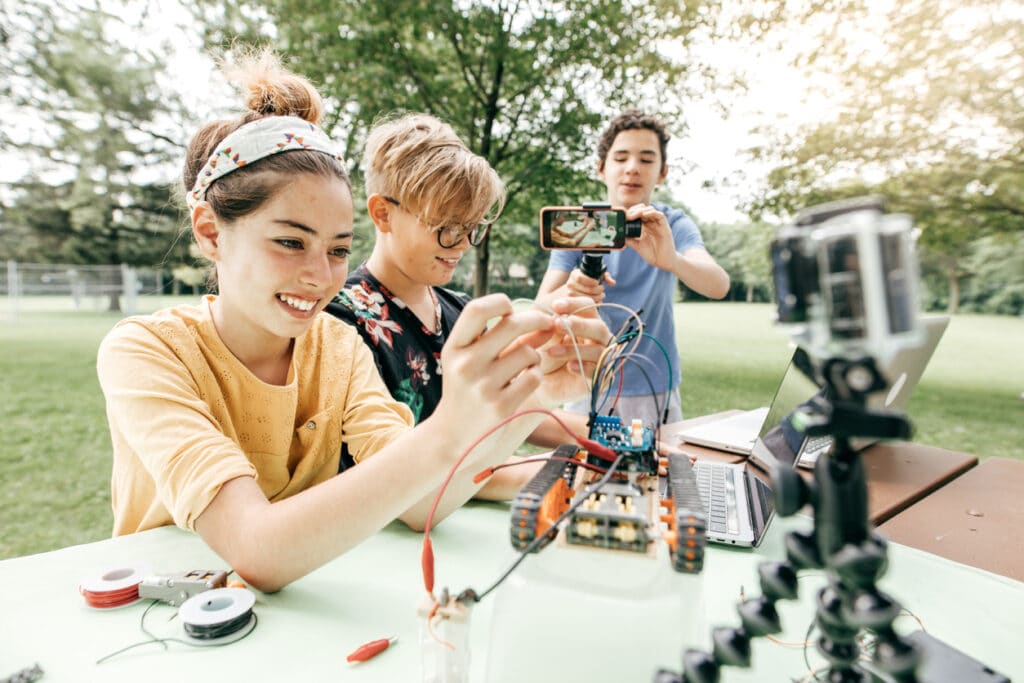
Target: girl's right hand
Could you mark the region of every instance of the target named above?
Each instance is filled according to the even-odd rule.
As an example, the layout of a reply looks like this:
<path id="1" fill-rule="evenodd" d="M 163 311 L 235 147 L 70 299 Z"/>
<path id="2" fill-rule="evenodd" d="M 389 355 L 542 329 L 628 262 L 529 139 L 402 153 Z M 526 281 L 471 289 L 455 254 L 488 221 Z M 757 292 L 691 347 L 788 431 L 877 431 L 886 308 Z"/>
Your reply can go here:
<path id="1" fill-rule="evenodd" d="M 541 383 L 541 356 L 537 349 L 551 338 L 555 323 L 551 315 L 535 310 L 515 312 L 508 297 L 503 294 L 492 294 L 472 301 L 465 307 L 451 331 L 442 351 L 443 384 L 442 398 L 434 412 L 452 427 L 463 427 L 477 432 L 496 423 L 515 412 L 533 393 Z"/>

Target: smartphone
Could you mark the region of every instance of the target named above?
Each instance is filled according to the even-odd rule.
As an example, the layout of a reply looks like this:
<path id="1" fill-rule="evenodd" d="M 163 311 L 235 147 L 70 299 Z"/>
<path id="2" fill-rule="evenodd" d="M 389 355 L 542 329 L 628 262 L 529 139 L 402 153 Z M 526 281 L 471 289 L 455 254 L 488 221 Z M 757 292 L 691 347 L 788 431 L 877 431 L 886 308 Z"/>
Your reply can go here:
<path id="1" fill-rule="evenodd" d="M 627 222 L 625 210 L 617 208 L 557 207 L 543 207 L 540 212 L 540 228 L 541 248 L 549 250 L 585 250 L 602 251 L 621 250 L 625 247 L 626 236 L 632 236 L 630 228 L 639 233 L 639 221 Z"/>

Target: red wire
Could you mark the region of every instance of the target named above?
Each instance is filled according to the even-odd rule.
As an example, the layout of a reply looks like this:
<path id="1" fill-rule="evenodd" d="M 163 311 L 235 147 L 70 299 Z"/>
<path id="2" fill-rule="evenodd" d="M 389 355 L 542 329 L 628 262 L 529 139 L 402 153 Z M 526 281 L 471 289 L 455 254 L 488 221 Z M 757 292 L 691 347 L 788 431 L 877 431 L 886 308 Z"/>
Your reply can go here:
<path id="1" fill-rule="evenodd" d="M 110 608 L 125 605 L 135 601 L 139 598 L 138 588 L 140 584 L 135 584 L 124 588 L 115 590 L 98 592 L 79 588 L 88 606 L 96 608 Z"/>
<path id="2" fill-rule="evenodd" d="M 498 429 L 521 416 L 538 413 L 550 416 L 582 447 L 596 457 L 613 463 L 616 456 L 612 450 L 588 438 L 578 436 L 555 414 L 545 409 L 526 409 L 515 413 L 500 421 L 475 439 L 450 468 L 435 497 L 427 516 L 424 529 L 424 542 L 421 560 L 425 589 L 433 598 L 434 572 L 434 558 L 430 534 L 433 523 L 433 519 L 442 496 L 454 475 L 465 459 L 482 441 Z"/>
<path id="3" fill-rule="evenodd" d="M 486 468 L 476 475 L 473 480 L 476 484 L 492 475 L 495 472 L 501 469 L 537 462 L 545 462 L 550 460 L 575 463 L 581 467 L 597 472 L 602 473 L 606 472 L 606 469 L 581 461 L 577 459 L 560 456 L 550 456 L 546 457 L 527 459 L 525 458 L 517 462 L 509 462 Z"/>

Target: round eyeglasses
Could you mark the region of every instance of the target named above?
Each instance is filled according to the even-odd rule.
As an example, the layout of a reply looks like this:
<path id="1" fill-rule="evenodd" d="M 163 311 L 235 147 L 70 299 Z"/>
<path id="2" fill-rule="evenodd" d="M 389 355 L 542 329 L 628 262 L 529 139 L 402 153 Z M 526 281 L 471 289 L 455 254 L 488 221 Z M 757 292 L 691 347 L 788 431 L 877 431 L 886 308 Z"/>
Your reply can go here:
<path id="1" fill-rule="evenodd" d="M 440 226 L 434 229 L 438 243 L 443 248 L 452 248 L 459 244 L 464 238 L 468 238 L 470 245 L 475 247 L 480 245 L 486 237 L 491 226 L 490 222 L 482 222 L 474 226 Z M 384 197 L 385 200 L 399 208 L 403 208 L 398 200 L 388 197 Z"/>

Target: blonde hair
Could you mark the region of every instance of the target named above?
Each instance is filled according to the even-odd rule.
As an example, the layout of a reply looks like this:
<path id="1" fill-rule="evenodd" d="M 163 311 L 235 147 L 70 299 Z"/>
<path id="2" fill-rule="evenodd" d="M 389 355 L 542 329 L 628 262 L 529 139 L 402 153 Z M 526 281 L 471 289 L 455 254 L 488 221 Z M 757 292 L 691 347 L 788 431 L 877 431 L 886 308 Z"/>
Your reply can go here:
<path id="1" fill-rule="evenodd" d="M 487 160 L 469 150 L 450 125 L 428 114 L 413 113 L 376 120 L 367 138 L 363 159 L 367 195 L 379 194 L 397 201 L 431 228 L 443 225 L 468 225 L 497 219 L 504 207 L 506 194 L 504 184 Z"/>
<path id="2" fill-rule="evenodd" d="M 323 110 L 323 99 L 307 79 L 284 68 L 271 50 L 263 49 L 245 52 L 235 64 L 221 66 L 225 75 L 243 91 L 247 112 L 233 119 L 215 121 L 204 126 L 195 134 L 187 150 L 182 179 L 185 193 L 192 190 L 199 172 L 224 138 L 247 123 L 270 116 L 296 116 L 317 125 Z M 230 222 L 256 210 L 299 173 L 339 178 L 351 190 L 349 177 L 342 163 L 330 156 L 319 151 L 292 150 L 264 158 L 214 181 L 206 191 L 206 198 L 217 215 Z"/>

